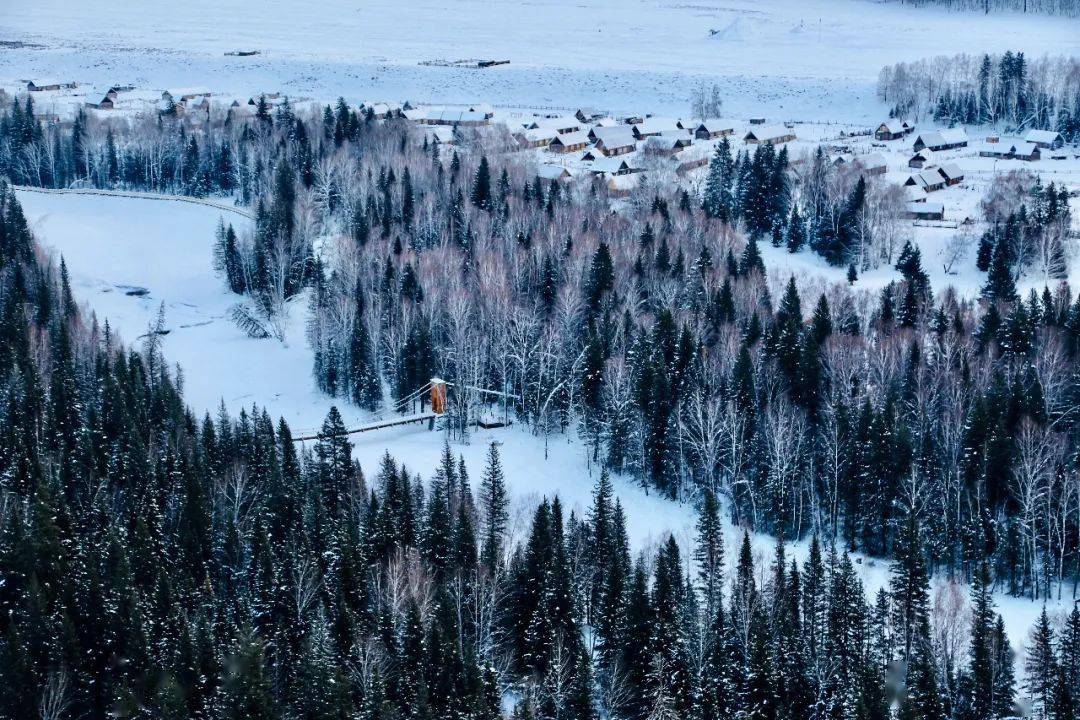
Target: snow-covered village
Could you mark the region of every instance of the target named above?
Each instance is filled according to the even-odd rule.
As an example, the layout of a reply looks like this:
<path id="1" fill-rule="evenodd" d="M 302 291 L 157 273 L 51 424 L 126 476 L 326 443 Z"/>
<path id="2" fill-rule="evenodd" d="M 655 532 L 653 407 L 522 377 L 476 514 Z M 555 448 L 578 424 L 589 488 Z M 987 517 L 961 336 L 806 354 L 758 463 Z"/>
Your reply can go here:
<path id="1" fill-rule="evenodd" d="M 0 720 L 91 718 L 585 720 L 1080 720 L 1080 6 L 1073 0 L 704 0 L 669 2 L 242 0 L 128 3 L 117 0 L 0 3 Z"/>

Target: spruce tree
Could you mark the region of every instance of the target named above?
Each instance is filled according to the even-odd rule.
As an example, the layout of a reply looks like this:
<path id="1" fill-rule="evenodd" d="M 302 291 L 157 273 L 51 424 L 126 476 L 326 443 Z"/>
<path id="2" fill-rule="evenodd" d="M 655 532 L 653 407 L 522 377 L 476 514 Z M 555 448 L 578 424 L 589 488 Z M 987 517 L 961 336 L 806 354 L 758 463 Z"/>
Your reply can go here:
<path id="1" fill-rule="evenodd" d="M 483 519 L 483 539 L 481 553 L 481 560 L 490 571 L 494 571 L 502 562 L 504 541 L 508 516 L 508 496 L 500 456 L 496 444 L 492 443 L 489 447 L 486 465 L 481 480 L 479 495 Z"/>

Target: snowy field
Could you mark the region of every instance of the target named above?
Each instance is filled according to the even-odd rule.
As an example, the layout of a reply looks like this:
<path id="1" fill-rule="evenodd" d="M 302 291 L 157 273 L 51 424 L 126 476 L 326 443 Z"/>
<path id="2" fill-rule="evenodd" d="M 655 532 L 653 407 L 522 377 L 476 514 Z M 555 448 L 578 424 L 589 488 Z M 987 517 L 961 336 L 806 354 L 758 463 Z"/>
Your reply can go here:
<path id="1" fill-rule="evenodd" d="M 317 427 L 334 401 L 318 392 L 311 378 L 311 355 L 302 333 L 306 304 L 299 301 L 292 309 L 288 342 L 247 339 L 225 316 L 235 300 L 212 274 L 211 243 L 220 216 L 238 224 L 242 218 L 215 208 L 165 200 L 18 191 L 18 196 L 41 245 L 66 259 L 77 300 L 115 328 L 127 342 L 138 342 L 164 303 L 167 333 L 162 344 L 167 358 L 184 368 L 186 399 L 197 412 L 214 410 L 222 400 L 233 414 L 244 407 L 265 406 L 274 417 L 284 416 L 294 428 Z M 546 442 L 520 427 L 475 431 L 467 444 L 453 444 L 453 452 L 464 456 L 474 484 L 479 480 L 489 443 L 498 442 L 513 498 L 511 527 L 518 536 L 525 531 L 538 498 L 558 494 L 568 510 L 580 516 L 587 512 L 598 469 L 589 463 L 586 449 L 572 436 L 553 436 Z M 629 535 L 635 550 L 649 552 L 671 532 L 684 549 L 691 547 L 696 519 L 692 509 L 648 494 L 634 483 L 615 477 L 615 493 L 627 510 Z M 388 451 L 412 471 L 429 478 L 443 449 L 443 434 L 412 425 L 352 437 L 355 455 L 369 477 L 377 470 L 380 457 Z M 1021 651 L 1041 605 L 1021 599 L 998 596 L 997 603 L 1014 646 Z M 888 565 L 876 559 L 855 557 L 859 572 L 870 596 L 888 583 Z M 774 540 L 764 535 L 753 536 L 754 551 L 764 569 L 772 556 Z M 730 524 L 726 528 L 729 557 L 734 557 L 741 531 Z M 338 402 L 347 423 L 368 419 L 360 410 Z M 806 559 L 807 541 L 789 550 L 799 560 Z M 943 578 L 935 578 L 935 594 L 944 593 L 948 586 Z M 1056 613 L 1069 604 L 1067 588 L 1065 602 L 1052 604 Z M 127 294 L 141 288 L 145 295 Z"/>
<path id="2" fill-rule="evenodd" d="M 883 113 L 873 93 L 879 69 L 887 63 L 961 52 L 1025 51 L 1031 56 L 1076 52 L 1080 20 L 1002 13 L 987 16 L 865 0 L 687 0 L 551 0 L 528 2 L 517 0 L 191 0 L 181 3 L 147 0 L 136 5 L 122 0 L 40 0 L 30 3 L 3 2 L 0 18 L 0 81 L 44 76 L 68 78 L 101 87 L 123 82 L 145 87 L 208 85 L 220 92 L 243 95 L 272 90 L 321 99 L 409 99 L 415 102 L 489 102 L 509 106 L 593 106 L 616 112 L 684 113 L 692 87 L 704 82 L 719 85 L 728 111 L 738 115 L 769 113 L 783 119 L 873 122 Z M 432 66 L 419 63 L 466 58 L 509 60 L 510 64 L 482 70 Z M 259 50 L 259 56 L 225 56 L 236 50 Z"/>

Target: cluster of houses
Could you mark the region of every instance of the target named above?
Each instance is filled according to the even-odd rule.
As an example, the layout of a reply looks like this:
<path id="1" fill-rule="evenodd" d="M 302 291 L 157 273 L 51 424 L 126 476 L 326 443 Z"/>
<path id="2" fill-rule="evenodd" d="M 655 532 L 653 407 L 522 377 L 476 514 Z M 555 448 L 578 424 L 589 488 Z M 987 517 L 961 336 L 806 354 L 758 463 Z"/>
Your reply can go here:
<path id="1" fill-rule="evenodd" d="M 905 180 L 903 185 L 914 193 L 906 207 L 904 215 L 907 219 L 918 221 L 941 221 L 945 219 L 944 204 L 936 202 L 927 202 L 926 195 L 961 183 L 965 176 L 964 171 L 956 162 L 938 162 L 937 154 L 949 150 L 966 147 L 969 141 L 964 129 L 950 129 L 923 133 L 917 136 L 913 144 L 914 153 L 908 161 L 908 167 L 914 171 Z"/>
<path id="2" fill-rule="evenodd" d="M 634 185 L 633 175 L 644 172 L 644 158 L 662 158 L 672 164 L 677 174 L 684 174 L 709 162 L 708 142 L 735 135 L 735 126 L 729 122 L 713 118 L 691 121 L 672 118 L 641 116 L 613 118 L 589 108 L 582 108 L 571 114 L 532 118 L 511 129 L 511 134 L 520 149 L 545 149 L 555 155 L 564 156 L 586 163 L 588 172 L 609 178 L 609 188 L 618 195 Z M 748 145 L 780 145 L 797 139 L 791 126 L 767 127 L 756 124 L 740 137 Z M 566 178 L 574 173 L 557 163 L 541 165 L 541 177 Z"/>
<path id="3" fill-rule="evenodd" d="M 546 148 L 556 153 L 575 152 L 593 144 L 603 156 L 609 157 L 633 152 L 640 142 L 659 153 L 674 153 L 691 145 L 695 140 L 712 140 L 735 134 L 734 125 L 717 119 L 707 119 L 696 121 L 656 117 L 634 117 L 618 119 L 588 113 L 596 111 L 580 110 L 572 115 L 537 118 L 512 131 L 513 136 L 521 148 Z M 794 130 L 789 127 L 751 128 L 742 138 L 746 144 L 779 145 L 797 139 Z"/>
<path id="4" fill-rule="evenodd" d="M 937 163 L 936 153 L 966 147 L 969 141 L 965 131 L 961 128 L 929 131 L 915 134 L 916 126 L 911 121 L 897 118 L 882 122 L 873 133 L 875 140 L 884 142 L 902 140 L 914 134 L 915 138 L 912 143 L 913 154 L 908 161 L 908 166 L 912 171 L 903 182 L 903 186 L 910 189 L 909 201 L 904 212 L 904 217 L 911 220 L 944 221 L 944 203 L 927 202 L 926 194 L 959 184 L 964 178 L 964 170 L 954 162 Z"/>
<path id="5" fill-rule="evenodd" d="M 979 156 L 997 159 L 1021 160 L 1029 162 L 1040 161 L 1045 153 L 1054 159 L 1065 159 L 1066 155 L 1062 149 L 1064 142 L 1063 136 L 1055 131 L 1041 130 L 1030 130 L 1021 138 L 1001 138 L 995 135 L 991 135 L 986 138 L 984 143 L 979 149 Z"/>

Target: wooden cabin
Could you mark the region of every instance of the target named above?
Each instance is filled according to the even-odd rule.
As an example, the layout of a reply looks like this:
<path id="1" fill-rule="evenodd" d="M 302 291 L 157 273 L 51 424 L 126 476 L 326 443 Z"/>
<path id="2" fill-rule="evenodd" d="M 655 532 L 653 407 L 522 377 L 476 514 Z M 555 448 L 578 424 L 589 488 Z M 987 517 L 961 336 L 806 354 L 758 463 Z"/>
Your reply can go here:
<path id="1" fill-rule="evenodd" d="M 944 205 L 940 203 L 916 202 L 911 202 L 907 204 L 904 214 L 904 218 L 912 220 L 921 220 L 940 221 L 944 220 Z"/>
<path id="2" fill-rule="evenodd" d="M 943 189 L 946 185 L 946 179 L 940 173 L 933 170 L 924 170 L 919 172 L 911 174 L 904 183 L 904 187 L 912 187 L 920 189 L 928 193 L 937 191 Z"/>
<path id="3" fill-rule="evenodd" d="M 914 169 L 921 169 L 933 163 L 934 159 L 934 152 L 928 149 L 923 149 L 917 152 L 908 160 L 908 167 Z"/>
<path id="4" fill-rule="evenodd" d="M 570 180 L 572 176 L 569 170 L 563 166 L 551 164 L 540 164 L 537 169 L 537 177 L 543 180 L 549 181 L 554 180 L 562 182 Z"/>
<path id="5" fill-rule="evenodd" d="M 588 136 L 582 132 L 576 132 L 572 133 L 561 133 L 556 135 L 550 142 L 547 147 L 553 152 L 560 153 L 565 153 L 583 150 L 589 144 Z"/>
<path id="6" fill-rule="evenodd" d="M 552 130 L 557 134 L 563 134 L 582 131 L 582 122 L 573 116 L 561 116 L 552 118 L 540 118 L 531 122 L 526 125 L 526 129 L 539 129 Z"/>
<path id="7" fill-rule="evenodd" d="M 911 133 L 914 129 L 914 125 L 905 120 L 893 119 L 882 123 L 878 126 L 874 134 L 876 140 L 883 141 L 888 141 L 900 139 Z"/>
<path id="8" fill-rule="evenodd" d="M 677 121 L 671 119 L 661 118 L 648 118 L 643 121 L 635 124 L 632 127 L 634 137 L 639 140 L 667 133 L 686 132 L 679 128 Z"/>
<path id="9" fill-rule="evenodd" d="M 595 108 L 589 107 L 581 107 L 576 110 L 574 114 L 575 118 L 581 123 L 584 124 L 591 123 L 603 114 Z"/>
<path id="10" fill-rule="evenodd" d="M 604 155 L 610 157 L 632 152 L 636 147 L 636 139 L 630 126 L 624 125 L 617 125 L 610 127 L 595 127 L 589 132 L 589 137 Z"/>
<path id="11" fill-rule="evenodd" d="M 693 129 L 693 133 L 695 138 L 702 140 L 722 138 L 733 134 L 735 129 L 732 126 L 720 123 L 718 120 L 707 119 L 697 124 Z"/>
<path id="12" fill-rule="evenodd" d="M 1035 144 L 1030 142 L 1005 140 L 1001 142 L 993 143 L 988 143 L 979 149 L 979 156 L 997 159 L 1016 159 L 1030 162 L 1041 160 L 1041 149 Z"/>
<path id="13" fill-rule="evenodd" d="M 1037 148 L 1055 150 L 1061 148 L 1064 144 L 1064 139 L 1061 133 L 1048 130 L 1030 130 L 1024 137 L 1024 141 L 1034 144 Z"/>
<path id="14" fill-rule="evenodd" d="M 922 133 L 914 140 L 913 149 L 917 152 L 926 148 L 936 152 L 968 146 L 968 138 L 963 128 L 952 128 L 943 130 Z"/>
<path id="15" fill-rule="evenodd" d="M 32 80 L 27 83 L 27 91 L 32 92 L 53 91 L 65 89 L 74 89 L 78 85 L 73 81 L 62 81 L 51 78 L 46 79 Z"/>
<path id="16" fill-rule="evenodd" d="M 559 132 L 552 128 L 529 128 L 514 134 L 513 136 L 520 146 L 524 148 L 538 148 L 547 147 L 554 138 L 558 136 Z"/>
<path id="17" fill-rule="evenodd" d="M 615 176 L 631 174 L 634 170 L 625 159 L 620 157 L 604 157 L 594 161 L 588 170 L 595 175 Z"/>
<path id="18" fill-rule="evenodd" d="M 945 181 L 946 186 L 951 186 L 956 185 L 963 181 L 964 177 L 964 171 L 955 163 L 948 163 L 938 167 L 938 172 Z"/>
<path id="19" fill-rule="evenodd" d="M 742 139 L 748 144 L 769 145 L 779 145 L 795 140 L 796 136 L 793 129 L 782 126 L 774 126 L 753 129 L 749 130 Z"/>

